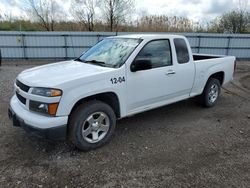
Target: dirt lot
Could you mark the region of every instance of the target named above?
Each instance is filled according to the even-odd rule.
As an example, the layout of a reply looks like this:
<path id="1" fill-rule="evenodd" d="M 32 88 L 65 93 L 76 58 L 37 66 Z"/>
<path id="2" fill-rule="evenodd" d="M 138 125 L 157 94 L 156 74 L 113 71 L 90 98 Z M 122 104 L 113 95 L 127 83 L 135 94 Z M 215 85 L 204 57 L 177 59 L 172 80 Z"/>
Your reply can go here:
<path id="1" fill-rule="evenodd" d="M 7 115 L 8 102 L 13 92 L 13 81 L 17 74 L 27 68 L 36 65 L 22 63 L 18 63 L 19 66 L 15 66 L 16 62 L 7 62 L 0 67 L 0 177 L 0 187 L 122 187 L 231 187 L 250 187 L 250 62 L 238 62 L 235 80 L 223 90 L 218 104 L 214 108 L 206 109 L 199 106 L 192 100 L 188 100 L 118 121 L 116 132 L 111 142 L 98 150 L 85 153 L 79 151 L 70 144 L 65 142 L 54 143 L 33 137 L 24 132 L 21 128 L 12 127 Z"/>

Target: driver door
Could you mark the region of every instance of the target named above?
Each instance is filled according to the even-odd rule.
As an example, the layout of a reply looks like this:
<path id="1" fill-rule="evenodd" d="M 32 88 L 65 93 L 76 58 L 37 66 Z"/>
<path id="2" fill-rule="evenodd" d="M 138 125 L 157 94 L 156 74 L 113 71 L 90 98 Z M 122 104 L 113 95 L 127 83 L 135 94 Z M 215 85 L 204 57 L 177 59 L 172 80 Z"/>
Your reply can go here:
<path id="1" fill-rule="evenodd" d="M 174 66 L 172 60 L 171 50 L 170 43 L 168 39 L 162 39 L 158 40 L 154 40 L 147 43 L 139 53 L 134 61 L 139 60 L 150 60 L 152 65 L 152 69 L 131 72 L 130 67 L 127 68 L 127 87 L 128 91 L 127 98 L 127 113 L 131 114 L 149 109 L 162 103 L 163 102 L 168 100 L 172 93 L 172 86 L 174 82 L 175 77 Z"/>

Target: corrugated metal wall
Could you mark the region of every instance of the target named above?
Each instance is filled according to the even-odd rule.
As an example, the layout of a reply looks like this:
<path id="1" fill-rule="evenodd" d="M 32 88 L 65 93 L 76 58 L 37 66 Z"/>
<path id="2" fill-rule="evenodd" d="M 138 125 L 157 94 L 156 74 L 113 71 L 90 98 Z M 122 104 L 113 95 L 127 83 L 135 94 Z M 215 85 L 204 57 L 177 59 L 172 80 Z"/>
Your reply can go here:
<path id="1" fill-rule="evenodd" d="M 2 31 L 0 34 L 0 47 L 3 59 L 65 59 L 78 57 L 83 52 L 95 44 L 104 37 L 112 36 L 116 35 L 116 33 L 106 32 L 8 32 Z M 250 59 L 250 35 L 244 34 L 245 35 L 235 34 L 217 34 L 195 33 L 178 33 L 187 37 L 194 53 L 216 54 L 221 55 L 233 55 L 240 59 Z M 119 35 L 132 34 L 130 33 L 118 33 Z M 168 33 L 158 33 L 161 34 L 170 34 Z"/>

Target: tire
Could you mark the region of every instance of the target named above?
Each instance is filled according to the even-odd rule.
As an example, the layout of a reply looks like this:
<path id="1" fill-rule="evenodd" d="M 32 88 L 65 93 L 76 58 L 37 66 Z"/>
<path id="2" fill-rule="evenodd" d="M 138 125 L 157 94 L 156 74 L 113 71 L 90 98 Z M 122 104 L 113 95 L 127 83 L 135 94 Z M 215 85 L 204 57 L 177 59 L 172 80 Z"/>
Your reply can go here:
<path id="1" fill-rule="evenodd" d="M 94 100 L 96 101 L 90 101 L 82 104 L 77 107 L 72 114 L 70 118 L 69 125 L 69 138 L 77 148 L 83 151 L 87 151 L 95 149 L 103 145 L 108 142 L 111 138 L 114 132 L 116 124 L 116 117 L 114 112 L 112 108 L 107 104 L 100 101 Z"/>
<path id="2" fill-rule="evenodd" d="M 219 97 L 220 93 L 221 86 L 219 80 L 218 80 L 214 78 L 210 78 L 207 82 L 202 94 L 199 97 L 199 102 L 205 107 L 212 107 L 216 104 Z"/>

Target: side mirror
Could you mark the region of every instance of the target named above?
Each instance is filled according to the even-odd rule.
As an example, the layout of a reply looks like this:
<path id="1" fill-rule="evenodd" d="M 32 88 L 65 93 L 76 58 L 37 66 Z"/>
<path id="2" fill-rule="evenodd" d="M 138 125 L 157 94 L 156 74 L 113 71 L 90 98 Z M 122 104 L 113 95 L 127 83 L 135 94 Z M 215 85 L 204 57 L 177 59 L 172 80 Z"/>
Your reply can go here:
<path id="1" fill-rule="evenodd" d="M 152 64 L 151 60 L 145 59 L 140 59 L 136 60 L 132 63 L 130 68 L 132 73 L 133 72 L 144 70 L 152 69 Z"/>

